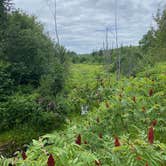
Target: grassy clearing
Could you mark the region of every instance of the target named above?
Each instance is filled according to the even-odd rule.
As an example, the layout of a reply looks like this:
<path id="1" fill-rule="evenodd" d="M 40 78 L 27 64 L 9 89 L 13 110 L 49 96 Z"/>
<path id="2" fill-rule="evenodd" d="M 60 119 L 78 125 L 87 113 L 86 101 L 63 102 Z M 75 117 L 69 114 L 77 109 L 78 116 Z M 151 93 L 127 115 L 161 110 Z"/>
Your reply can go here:
<path id="1" fill-rule="evenodd" d="M 97 65 L 91 64 L 93 65 L 83 64 L 73 64 L 70 71 L 71 75 L 69 78 L 68 83 L 67 81 L 67 85 L 71 91 L 74 87 L 78 87 L 78 88 L 83 86 L 94 84 L 92 83 L 97 81 L 96 80 L 100 75 L 104 74 L 103 67 L 102 65 Z"/>

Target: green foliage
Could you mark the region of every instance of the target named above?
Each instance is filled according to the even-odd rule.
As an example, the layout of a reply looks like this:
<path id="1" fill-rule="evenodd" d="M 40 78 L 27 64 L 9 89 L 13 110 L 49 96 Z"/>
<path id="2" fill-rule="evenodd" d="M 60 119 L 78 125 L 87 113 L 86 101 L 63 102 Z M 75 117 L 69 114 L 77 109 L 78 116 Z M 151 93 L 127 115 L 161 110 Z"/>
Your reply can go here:
<path id="1" fill-rule="evenodd" d="M 0 95 L 1 93 L 0 98 L 0 102 L 6 100 L 7 96 L 12 94 L 13 88 L 13 79 L 12 81 L 11 76 L 9 70 L 9 66 L 11 65 L 1 62 L 0 63 Z"/>
<path id="2" fill-rule="evenodd" d="M 1 0 L 0 3 L 0 57 L 2 57 L 4 53 L 4 47 L 6 44 L 7 31 L 6 28 L 7 30 L 8 20 L 8 13 L 11 9 L 11 5 L 12 6 L 11 0 Z"/>
<path id="3" fill-rule="evenodd" d="M 97 80 L 100 80 L 100 75 L 104 75 L 104 73 L 102 65 L 97 65 L 79 64 L 75 64 L 70 67 L 70 74 L 67 80 L 66 79 L 66 84 L 64 90 L 64 95 L 67 99 L 68 106 L 69 105 L 70 105 L 68 111 L 69 117 L 71 112 L 73 113 L 80 114 L 81 112 L 81 107 L 86 105 L 91 108 L 96 105 L 97 100 L 95 96 L 94 95 L 94 91 L 93 91 L 96 87 L 97 86 L 96 83 Z M 93 105 L 92 103 L 93 101 Z"/>
<path id="4" fill-rule="evenodd" d="M 12 156 L 13 153 L 17 151 L 15 150 L 22 148 L 20 149 L 25 149 L 25 145 L 26 145 L 33 139 L 39 138 L 39 137 L 45 133 L 45 131 L 41 131 L 41 129 L 35 129 L 33 125 L 32 127 L 30 124 L 23 124 L 20 126 L 18 126 L 4 132 L 1 132 L 0 135 L 0 148 L 1 154 L 6 157 Z"/>
<path id="5" fill-rule="evenodd" d="M 106 51 L 101 50 L 88 55 L 77 55 L 73 52 L 67 52 L 63 47 L 54 44 L 48 36 L 44 33 L 43 26 L 37 22 L 35 17 L 27 15 L 18 11 L 8 13 L 8 1 L 0 1 L 0 18 L 2 22 L 0 25 L 0 98 L 0 129 L 1 133 L 0 144 L 0 150 L 5 143 L 14 142 L 13 148 L 7 151 L 11 152 L 26 142 L 58 127 L 66 120 L 67 124 L 65 130 L 56 132 L 43 136 L 37 141 L 33 140 L 33 144 L 29 146 L 27 153 L 28 158 L 23 162 L 20 153 L 18 158 L 6 159 L 0 159 L 0 165 L 7 165 L 10 163 L 18 165 L 46 165 L 49 154 L 53 154 L 57 165 L 61 166 L 65 165 L 69 166 L 100 165 L 100 160 L 103 165 L 108 165 L 115 166 L 119 165 L 126 166 L 141 166 L 147 164 L 157 166 L 166 166 L 166 124 L 165 120 L 166 116 L 165 110 L 166 80 L 165 73 L 166 69 L 165 64 L 158 65 L 149 69 L 149 65 L 153 65 L 156 62 L 165 60 L 166 42 L 166 28 L 165 30 L 166 11 L 164 10 L 162 14 L 159 11 L 156 17 L 157 29 L 150 29 L 140 42 L 140 47 L 120 47 L 122 48 Z M 117 54 L 121 54 L 121 73 L 129 78 L 122 77 L 122 80 L 117 83 L 113 74 L 105 73 L 101 65 L 88 65 L 79 64 L 70 66 L 71 73 L 69 73 L 68 54 L 73 63 L 83 63 L 104 64 L 109 67 L 109 71 L 116 72 Z M 149 144 L 147 137 L 148 129 L 152 124 L 152 120 L 156 120 L 157 124 L 154 128 L 155 136 L 154 144 Z M 83 142 L 80 146 L 74 143 L 80 133 Z M 117 135 L 121 146 L 115 148 L 114 139 Z M 84 111 L 88 111 L 88 115 L 76 116 Z M 137 73 L 143 70 L 146 66 L 146 71 L 138 74 Z M 72 118 L 73 119 L 65 119 L 70 114 Z M 17 134 L 20 136 L 13 136 Z"/>
<path id="6" fill-rule="evenodd" d="M 144 54 L 148 57 L 152 64 L 156 63 L 157 62 L 161 62 L 166 60 L 166 53 L 165 55 L 166 49 L 166 14 L 166 9 L 165 9 L 161 12 L 159 9 L 155 18 L 154 19 L 157 25 L 157 28 L 154 29 L 153 27 L 149 30 L 147 34 L 144 35 L 142 40 L 140 41 L 140 45 Z"/>
<path id="7" fill-rule="evenodd" d="M 103 64 L 104 62 L 104 51 L 102 50 L 98 51 L 97 51 L 90 53 L 92 54 L 82 54 L 78 55 L 73 53 L 71 54 L 69 54 L 73 63 L 76 64 L 82 63 L 87 64 L 85 63 L 89 64 L 87 63 L 94 64 Z"/>
<path id="8" fill-rule="evenodd" d="M 48 109 L 49 102 L 55 102 L 56 95 L 61 92 L 64 86 L 68 71 L 68 55 L 66 50 L 62 46 L 56 45 L 54 43 L 49 36 L 44 33 L 43 25 L 36 21 L 36 18 L 28 15 L 19 11 L 8 12 L 6 4 L 3 3 L 5 18 L 0 17 L 4 22 L 4 26 L 0 26 L 0 33 L 4 34 L 0 42 L 0 113 L 0 134 L 5 132 L 7 130 L 11 130 L 14 128 L 19 128 L 23 125 L 31 127 L 34 134 L 37 129 L 40 133 L 47 132 L 59 127 L 64 121 L 64 110 L 60 113 L 56 110 Z M 44 106 L 37 103 L 36 99 L 44 97 L 49 99 Z M 3 15 L 2 11 L 0 11 L 0 15 Z M 39 93 L 36 97 L 36 92 Z"/>
<path id="9" fill-rule="evenodd" d="M 129 77 L 130 76 L 134 76 L 139 72 L 144 69 L 144 68 L 147 64 L 147 63 L 140 51 L 139 47 L 129 46 L 131 47 L 122 47 L 117 50 L 115 50 L 113 51 L 111 61 L 112 59 L 112 67 L 111 71 L 114 72 L 117 70 L 117 65 L 116 61 L 117 54 L 120 54 L 121 58 L 120 57 L 121 65 L 121 74 L 122 74 Z"/>
<path id="10" fill-rule="evenodd" d="M 33 144 L 29 146 L 27 153 L 26 151 L 27 158 L 26 160 L 22 160 L 21 154 L 18 156 L 19 160 L 10 159 L 6 160 L 2 159 L 1 162 L 10 162 L 17 165 L 43 165 L 43 166 L 47 164 L 48 154 L 53 154 L 56 164 L 60 166 L 66 165 L 73 166 L 96 165 L 95 163 L 100 161 L 102 165 L 117 166 L 117 165 L 128 166 L 140 166 L 148 164 L 148 165 L 161 166 L 165 166 L 166 162 L 166 155 L 165 128 L 166 124 L 165 120 L 166 116 L 165 109 L 166 109 L 165 100 L 166 79 L 165 75 L 166 67 L 165 63 L 157 66 L 154 68 L 148 69 L 144 72 L 138 74 L 137 78 L 124 78 L 120 81 L 116 82 L 114 77 L 105 77 L 105 75 L 99 75 L 105 79 L 100 82 L 99 80 L 94 81 L 95 86 L 90 90 L 92 95 L 97 96 L 100 101 L 99 105 L 95 106 L 93 105 L 93 110 L 90 110 L 88 114 L 81 117 L 77 117 L 67 120 L 66 130 L 62 131 L 54 132 L 41 137 L 38 141 L 33 140 Z M 153 119 L 157 121 L 157 123 L 154 127 L 154 143 L 150 144 L 147 137 L 148 129 L 152 124 Z M 79 133 L 81 136 L 81 145 L 77 145 L 75 142 Z M 114 141 L 115 136 L 119 137 L 120 146 L 116 147 Z M 93 100 L 89 98 L 89 104 L 93 104 Z M 153 89 L 153 93 L 149 93 L 150 89 Z M 79 65 L 75 65 L 76 69 L 78 70 Z M 91 76 L 88 81 L 92 81 Z M 84 68 L 88 68 L 87 64 Z"/>
<path id="11" fill-rule="evenodd" d="M 89 64 L 87 63 L 94 64 L 103 64 L 108 72 L 115 72 L 117 69 L 117 55 L 120 54 L 121 68 L 121 74 L 122 74 L 129 77 L 130 76 L 135 76 L 136 74 L 137 73 L 144 69 L 144 67 L 148 65 L 150 63 L 141 51 L 141 49 L 137 46 L 122 46 L 119 48 L 106 51 L 101 50 L 97 52 L 97 51 L 87 55 L 77 55 L 73 57 L 73 62 L 76 63 L 84 63 Z"/>
<path id="12" fill-rule="evenodd" d="M 33 128 L 36 129 L 47 131 L 52 130 L 54 127 L 59 126 L 60 123 L 58 122 L 59 118 L 59 116 L 52 112 L 44 112 L 47 110 L 42 110 L 40 106 L 36 101 L 38 97 L 38 94 L 28 95 L 22 95 L 16 94 L 8 99 L 8 101 L 6 102 L 1 103 L 0 112 L 0 120 L 1 122 L 0 127 L 0 131 L 3 131 L 17 127 L 21 125 L 27 124 Z"/>
<path id="13" fill-rule="evenodd" d="M 52 61 L 49 65 L 49 71 L 41 77 L 40 83 L 40 87 L 39 90 L 42 96 L 56 97 L 57 94 L 61 92 L 61 91 L 64 87 L 68 72 L 69 68 L 68 59 L 68 55 L 66 51 L 63 47 L 56 46 L 56 53 L 55 51 L 56 58 L 52 59 Z"/>
<path id="14" fill-rule="evenodd" d="M 6 38 L 7 43 L 4 48 L 5 52 L 4 56 L 2 58 L 12 64 L 12 76 L 14 79 L 16 84 L 24 84 L 31 83 L 35 85 L 38 85 L 41 75 L 45 73 L 48 69 L 48 66 L 45 64 L 48 64 L 48 59 L 53 53 L 53 45 L 50 40 L 47 36 L 43 34 L 43 27 L 38 23 L 36 21 L 34 17 L 30 17 L 25 14 L 20 13 L 17 11 L 9 15 L 7 31 L 8 33 L 7 40 Z"/>
<path id="15" fill-rule="evenodd" d="M 63 47 L 54 44 L 51 40 L 44 32 L 43 26 L 37 22 L 35 17 L 29 16 L 25 14 L 17 11 L 8 14 L 8 22 L 6 30 L 8 35 L 5 38 L 5 44 L 3 48 L 4 53 L 0 58 L 4 61 L 10 62 L 10 71 L 11 77 L 14 81 L 15 85 L 24 85 L 31 84 L 35 87 L 39 87 L 41 77 L 48 77 L 48 79 L 54 75 L 53 80 L 55 84 L 51 86 L 57 87 L 53 94 L 55 95 L 62 89 L 64 80 L 64 76 L 67 71 L 67 60 L 68 62 L 66 51 Z"/>

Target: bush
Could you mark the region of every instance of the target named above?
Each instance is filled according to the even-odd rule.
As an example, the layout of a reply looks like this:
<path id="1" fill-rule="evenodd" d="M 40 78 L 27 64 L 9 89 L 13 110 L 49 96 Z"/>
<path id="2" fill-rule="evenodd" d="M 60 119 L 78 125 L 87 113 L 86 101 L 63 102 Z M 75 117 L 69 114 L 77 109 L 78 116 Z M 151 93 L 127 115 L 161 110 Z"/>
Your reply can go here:
<path id="1" fill-rule="evenodd" d="M 28 95 L 21 95 L 21 96 L 17 94 L 17 95 L 11 97 L 7 102 L 1 103 L 0 108 L 0 120 L 1 122 L 0 127 L 0 131 L 11 129 L 14 127 L 20 126 L 24 124 L 28 124 L 30 126 L 35 129 L 41 130 L 50 130 L 54 127 L 59 125 L 61 121 L 58 114 L 56 114 L 52 112 L 44 112 L 36 101 L 38 94 Z"/>
<path id="2" fill-rule="evenodd" d="M 0 62 L 0 95 L 1 93 L 0 98 L 0 102 L 6 100 L 7 96 L 12 94 L 13 88 L 13 81 L 10 76 L 9 69 L 9 67 L 10 65 L 3 62 Z"/>
<path id="3" fill-rule="evenodd" d="M 166 166 L 166 123 L 165 119 L 166 115 L 165 108 L 165 101 L 166 79 L 165 73 L 166 69 L 166 65 L 164 64 L 139 74 L 139 76 L 135 78 L 123 78 L 118 83 L 115 81 L 115 77 L 109 76 L 105 78 L 101 85 L 98 86 L 100 80 L 94 81 L 95 88 L 87 90 L 100 99 L 99 105 L 90 110 L 88 114 L 81 117 L 69 117 L 65 130 L 57 132 L 40 137 L 39 141 L 34 140 L 27 151 L 26 150 L 27 159 L 23 160 L 21 153 L 18 155 L 18 159 L 16 162 L 15 158 L 11 159 L 12 163 L 18 164 L 31 166 L 32 165 L 47 165 L 49 158 L 44 152 L 47 152 L 53 156 L 56 165 L 75 166 L 82 166 L 87 165 L 91 166 L 95 165 L 128 166 L 143 166 L 147 165 L 156 166 Z M 90 99 L 90 105 L 93 104 L 94 99 Z M 78 83 L 83 84 L 85 82 L 79 80 Z M 77 74 L 78 72 L 78 64 L 77 66 Z M 88 81 L 92 82 L 90 79 Z"/>
<path id="4" fill-rule="evenodd" d="M 36 128 L 46 132 L 50 131 L 56 128 L 60 127 L 61 124 L 64 119 L 58 114 L 57 113 L 49 112 L 40 112 L 39 111 L 38 116 L 32 118 L 31 122 L 32 126 L 36 126 L 34 127 Z"/>
<path id="5" fill-rule="evenodd" d="M 70 115 L 73 110 L 75 110 L 75 108 L 73 104 L 74 104 L 73 101 L 72 101 L 68 98 L 66 97 L 68 96 L 63 95 L 59 95 L 58 97 L 57 95 L 56 102 L 56 112 L 57 112 L 61 115 L 63 116 L 68 115 Z"/>
<path id="6" fill-rule="evenodd" d="M 54 64 L 54 66 L 52 66 L 52 68 L 48 74 L 42 76 L 41 80 L 40 81 L 40 86 L 39 90 L 42 96 L 48 96 L 53 97 L 57 95 L 62 89 L 64 85 L 64 73 L 63 66 L 59 64 Z"/>

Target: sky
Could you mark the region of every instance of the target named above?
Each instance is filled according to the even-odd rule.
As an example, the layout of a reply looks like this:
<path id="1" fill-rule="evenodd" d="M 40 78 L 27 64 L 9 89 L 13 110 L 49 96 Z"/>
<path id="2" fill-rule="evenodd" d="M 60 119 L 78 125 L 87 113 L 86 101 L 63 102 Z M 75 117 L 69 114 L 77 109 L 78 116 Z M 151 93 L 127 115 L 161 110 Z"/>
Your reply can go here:
<path id="1" fill-rule="evenodd" d="M 57 0 L 57 19 L 58 31 L 61 45 L 65 46 L 68 50 L 77 52 L 78 53 L 89 53 L 96 50 L 103 49 L 105 41 L 106 32 L 106 28 L 108 28 L 109 44 L 109 48 L 115 47 L 115 0 Z M 166 1 L 164 0 L 117 0 L 118 26 L 118 45 L 137 45 L 139 41 L 142 37 L 148 30 L 151 26 L 155 26 L 153 19 L 153 17 L 156 13 L 158 8 L 162 9 L 165 7 Z M 54 12 L 54 5 L 53 0 L 14 0 L 15 8 L 18 8 L 31 15 L 35 15 L 39 21 L 43 24 L 45 28 L 45 32 L 47 33 L 56 41 L 55 33 L 54 28 L 54 21 L 53 17 L 52 12 Z"/>

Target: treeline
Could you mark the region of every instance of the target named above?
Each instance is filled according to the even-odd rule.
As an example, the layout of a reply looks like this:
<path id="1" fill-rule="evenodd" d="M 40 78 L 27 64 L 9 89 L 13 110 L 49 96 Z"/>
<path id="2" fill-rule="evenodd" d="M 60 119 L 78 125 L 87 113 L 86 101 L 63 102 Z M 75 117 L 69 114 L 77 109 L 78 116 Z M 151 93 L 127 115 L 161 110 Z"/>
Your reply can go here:
<path id="1" fill-rule="evenodd" d="M 6 131 L 15 130 L 28 130 L 29 134 L 29 137 L 32 137 L 60 126 L 61 122 L 64 121 L 64 113 L 60 106 L 55 102 L 58 95 L 63 89 L 68 72 L 68 53 L 63 47 L 54 43 L 44 32 L 43 26 L 37 21 L 35 17 L 26 14 L 15 9 L 11 2 L 7 0 L 1 0 L 0 3 L 0 134 Z"/>
<path id="2" fill-rule="evenodd" d="M 117 69 L 117 58 L 120 53 L 121 70 L 121 74 L 123 74 L 127 76 L 134 76 L 145 67 L 154 65 L 156 63 L 161 62 L 166 60 L 166 9 L 161 12 L 159 9 L 154 19 L 156 23 L 157 27 L 151 27 L 151 28 L 142 38 L 139 42 L 139 46 L 122 46 L 119 48 L 106 51 L 106 50 L 95 51 L 90 54 L 82 55 L 73 55 L 72 59 L 73 63 L 94 63 L 106 65 L 108 70 L 114 73 Z"/>
<path id="3" fill-rule="evenodd" d="M 160 10 L 158 10 L 157 14 L 154 18 L 157 27 L 151 27 L 151 29 L 145 34 L 140 42 L 140 47 L 142 51 L 142 53 L 148 57 L 148 58 L 152 63 L 165 61 L 166 59 L 166 9 L 162 11 Z"/>
<path id="4" fill-rule="evenodd" d="M 71 61 L 73 61 L 71 62 L 75 64 L 82 63 L 87 63 L 92 64 L 90 63 L 100 64 L 104 62 L 103 59 L 104 61 L 104 51 L 102 50 L 98 51 L 95 51 L 90 54 L 76 54 L 75 52 L 71 52 L 70 57 Z"/>

